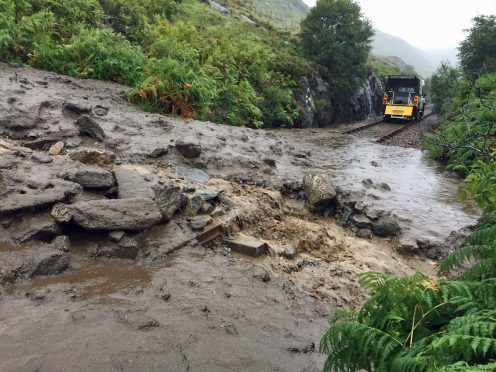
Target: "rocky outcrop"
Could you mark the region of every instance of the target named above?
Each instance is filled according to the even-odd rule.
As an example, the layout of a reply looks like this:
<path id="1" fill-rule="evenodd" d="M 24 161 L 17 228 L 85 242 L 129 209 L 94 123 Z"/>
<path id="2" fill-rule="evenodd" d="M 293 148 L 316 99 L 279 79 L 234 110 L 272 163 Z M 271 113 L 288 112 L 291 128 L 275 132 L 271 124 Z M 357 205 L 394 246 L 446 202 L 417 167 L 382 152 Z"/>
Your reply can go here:
<path id="1" fill-rule="evenodd" d="M 158 207 L 152 199 L 140 198 L 130 198 L 128 199 L 117 199 L 97 200 L 85 202 L 79 202 L 69 205 L 57 205 L 52 210 L 52 216 L 58 221 L 63 223 L 72 222 L 81 227 L 88 230 L 142 230 L 156 224 L 162 220 L 162 215 Z"/>

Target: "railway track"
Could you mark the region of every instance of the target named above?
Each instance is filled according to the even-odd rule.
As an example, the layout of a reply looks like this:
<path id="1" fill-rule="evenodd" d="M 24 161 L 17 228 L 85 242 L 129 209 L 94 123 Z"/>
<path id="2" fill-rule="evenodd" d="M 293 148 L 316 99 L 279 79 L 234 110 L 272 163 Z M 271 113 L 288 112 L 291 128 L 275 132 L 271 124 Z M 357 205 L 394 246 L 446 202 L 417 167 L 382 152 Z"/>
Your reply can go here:
<path id="1" fill-rule="evenodd" d="M 383 119 L 378 120 L 371 123 L 342 132 L 342 134 L 352 134 L 365 131 L 366 130 L 374 127 L 378 127 L 378 130 L 374 130 L 371 134 L 378 134 L 379 136 L 376 140 L 377 143 L 382 143 L 391 138 L 395 136 L 413 125 L 415 125 L 431 115 L 433 114 L 430 112 L 425 114 L 423 118 L 417 122 L 409 123 L 401 125 L 389 123 Z M 381 131 L 385 131 L 386 133 L 382 135 Z M 389 130 L 392 125 L 393 129 Z"/>

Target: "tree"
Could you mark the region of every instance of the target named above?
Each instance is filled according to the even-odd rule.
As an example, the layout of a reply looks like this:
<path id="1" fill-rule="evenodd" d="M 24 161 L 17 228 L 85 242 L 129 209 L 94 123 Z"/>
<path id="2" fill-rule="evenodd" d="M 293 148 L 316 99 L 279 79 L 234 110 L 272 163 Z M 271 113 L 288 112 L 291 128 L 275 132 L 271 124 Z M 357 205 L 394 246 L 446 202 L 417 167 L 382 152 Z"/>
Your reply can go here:
<path id="1" fill-rule="evenodd" d="M 471 29 L 465 30 L 470 33 L 465 40 L 460 44 L 458 56 L 460 60 L 460 64 L 465 73 L 466 73 L 474 79 L 478 77 L 479 73 L 496 72 L 496 16 L 491 15 L 489 16 L 478 16 L 473 19 L 474 24 Z"/>
<path id="2" fill-rule="evenodd" d="M 366 64 L 368 55 L 371 48 L 371 39 L 373 32 L 370 22 L 363 17 L 360 6 L 352 0 L 319 0 L 315 7 L 311 9 L 307 17 L 302 21 L 300 37 L 303 53 L 310 59 L 326 68 L 329 72 L 328 81 L 333 92 L 336 96 L 348 100 L 350 95 L 354 94 L 359 85 L 359 78 L 364 77 L 366 72 Z"/>
<path id="3" fill-rule="evenodd" d="M 452 97 L 456 86 L 459 82 L 461 73 L 458 68 L 452 67 L 448 61 L 443 61 L 431 77 L 430 84 L 430 96 L 431 100 L 434 105 L 434 111 L 438 113 L 442 113 L 449 108 L 447 104 Z"/>

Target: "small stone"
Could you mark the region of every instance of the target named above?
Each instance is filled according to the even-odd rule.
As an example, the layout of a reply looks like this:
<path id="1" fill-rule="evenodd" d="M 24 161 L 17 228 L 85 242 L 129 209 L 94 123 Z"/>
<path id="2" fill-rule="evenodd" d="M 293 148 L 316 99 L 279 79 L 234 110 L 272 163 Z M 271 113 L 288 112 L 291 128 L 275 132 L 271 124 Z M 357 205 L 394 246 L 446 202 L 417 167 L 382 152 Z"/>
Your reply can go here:
<path id="1" fill-rule="evenodd" d="M 398 235 L 400 228 L 397 222 L 393 218 L 389 216 L 385 216 L 380 218 L 373 223 L 372 228 L 373 232 L 377 235 L 381 237 L 385 237 Z"/>
<path id="2" fill-rule="evenodd" d="M 294 259 L 296 255 L 296 251 L 294 247 L 291 245 L 287 245 L 289 246 L 286 246 L 283 252 L 283 256 L 288 259 Z"/>
<path id="3" fill-rule="evenodd" d="M 209 180 L 209 176 L 203 171 L 199 169 L 194 169 L 181 167 L 177 167 L 175 170 L 177 174 L 183 177 L 187 180 L 191 182 L 203 184 L 207 184 Z"/>
<path id="4" fill-rule="evenodd" d="M 381 183 L 377 185 L 380 190 L 385 191 L 391 191 L 391 187 L 386 183 Z"/>
<path id="5" fill-rule="evenodd" d="M 117 242 L 121 241 L 125 235 L 125 232 L 123 231 L 112 231 L 107 234 L 112 241 Z"/>
<path id="6" fill-rule="evenodd" d="M 230 335 L 237 335 L 238 333 L 238 332 L 234 324 L 230 323 L 225 323 L 224 326 L 226 333 Z"/>
<path id="7" fill-rule="evenodd" d="M 71 244 L 69 237 L 65 235 L 63 235 L 56 237 L 52 242 L 52 243 L 54 246 L 56 248 L 65 252 L 67 252 L 70 250 Z"/>
<path id="8" fill-rule="evenodd" d="M 255 278 L 260 280 L 265 283 L 269 282 L 271 279 L 269 272 L 264 268 L 260 266 L 255 266 L 252 272 L 252 276 Z"/>
<path id="9" fill-rule="evenodd" d="M 201 153 L 202 151 L 201 144 L 197 142 L 191 140 L 183 139 L 178 139 L 175 143 L 175 147 L 181 154 L 187 158 L 194 158 L 198 157 Z"/>
<path id="10" fill-rule="evenodd" d="M 366 188 L 367 186 L 367 188 L 372 186 L 373 185 L 373 181 L 370 179 L 364 179 L 363 181 L 362 179 L 362 183 Z"/>
<path id="11" fill-rule="evenodd" d="M 77 127 L 78 126 L 81 133 L 87 135 L 100 142 L 104 141 L 106 136 L 104 131 L 100 125 L 92 118 L 86 115 L 82 115 L 76 122 Z"/>
<path id="12" fill-rule="evenodd" d="M 267 165 L 271 167 L 276 167 L 276 163 L 274 159 L 267 158 L 262 161 Z"/>
<path id="13" fill-rule="evenodd" d="M 164 155 L 168 153 L 168 148 L 164 147 L 158 147 L 153 150 L 153 151 L 148 154 L 149 157 L 153 158 L 157 158 Z"/>
<path id="14" fill-rule="evenodd" d="M 53 160 L 51 157 L 41 154 L 34 154 L 32 157 L 33 160 L 39 163 L 43 164 L 47 164 L 53 162 Z"/>
<path id="15" fill-rule="evenodd" d="M 62 151 L 64 148 L 65 144 L 63 141 L 59 141 L 57 142 L 51 146 L 48 152 L 49 155 L 54 156 L 59 155 Z"/>
<path id="16" fill-rule="evenodd" d="M 356 214 L 351 217 L 351 223 L 355 226 L 359 228 L 365 228 L 370 226 L 371 224 L 371 220 L 366 216 L 362 214 Z"/>
<path id="17" fill-rule="evenodd" d="M 370 229 L 366 228 L 360 228 L 362 229 L 358 229 L 355 234 L 356 234 L 357 237 L 363 239 L 368 239 L 372 237 L 372 232 Z"/>
<path id="18" fill-rule="evenodd" d="M 211 217 L 219 217 L 224 215 L 225 213 L 224 209 L 219 206 L 216 206 L 212 212 L 210 214 Z"/>

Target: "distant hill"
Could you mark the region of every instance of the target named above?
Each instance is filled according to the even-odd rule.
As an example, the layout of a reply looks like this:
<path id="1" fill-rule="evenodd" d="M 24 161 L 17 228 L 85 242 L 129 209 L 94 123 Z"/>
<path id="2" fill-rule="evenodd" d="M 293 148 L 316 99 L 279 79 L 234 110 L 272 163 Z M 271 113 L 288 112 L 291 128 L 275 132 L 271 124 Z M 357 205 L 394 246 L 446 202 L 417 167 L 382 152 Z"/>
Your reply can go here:
<path id="1" fill-rule="evenodd" d="M 411 45 L 401 38 L 388 34 L 378 30 L 375 30 L 375 35 L 372 44 L 372 53 L 378 56 L 388 57 L 393 56 L 398 57 L 408 64 L 413 66 L 416 71 L 424 77 L 430 76 L 436 67 L 436 63 L 433 63 L 424 51 Z"/>

